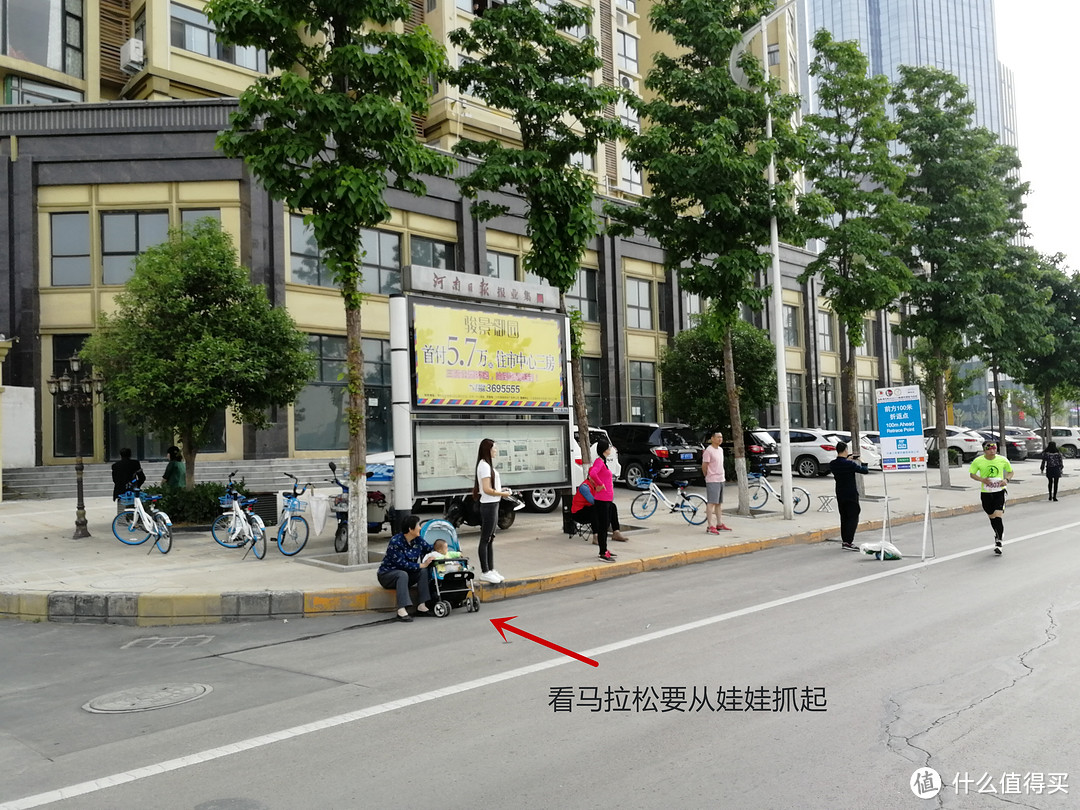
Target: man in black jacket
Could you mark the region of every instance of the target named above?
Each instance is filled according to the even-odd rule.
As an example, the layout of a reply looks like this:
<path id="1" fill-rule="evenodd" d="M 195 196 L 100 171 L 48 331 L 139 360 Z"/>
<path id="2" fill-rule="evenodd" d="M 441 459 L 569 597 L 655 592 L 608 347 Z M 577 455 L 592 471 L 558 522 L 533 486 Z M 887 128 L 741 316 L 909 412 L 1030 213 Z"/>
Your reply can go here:
<path id="1" fill-rule="evenodd" d="M 132 451 L 128 448 L 120 449 L 120 460 L 112 464 L 112 478 L 114 483 L 113 498 L 114 502 L 127 489 L 129 484 L 134 478 L 138 479 L 137 484 L 140 488 L 147 478 L 138 459 L 132 459 Z"/>
<path id="2" fill-rule="evenodd" d="M 851 456 L 846 442 L 840 441 L 836 444 L 837 458 L 830 462 L 830 467 L 835 483 L 836 504 L 840 515 L 842 549 L 858 551 L 854 543 L 854 538 L 858 524 L 861 510 L 855 474 L 868 474 L 867 465 L 859 463 L 859 456 Z"/>

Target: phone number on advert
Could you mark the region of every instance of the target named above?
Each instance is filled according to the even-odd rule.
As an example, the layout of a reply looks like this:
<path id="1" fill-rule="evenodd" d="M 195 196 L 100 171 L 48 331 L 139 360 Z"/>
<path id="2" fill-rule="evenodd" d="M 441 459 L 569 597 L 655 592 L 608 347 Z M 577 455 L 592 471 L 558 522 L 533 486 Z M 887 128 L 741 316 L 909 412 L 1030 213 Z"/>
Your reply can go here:
<path id="1" fill-rule="evenodd" d="M 469 386 L 470 391 L 484 393 L 497 393 L 516 394 L 520 393 L 521 385 L 491 384 L 474 384 Z"/>

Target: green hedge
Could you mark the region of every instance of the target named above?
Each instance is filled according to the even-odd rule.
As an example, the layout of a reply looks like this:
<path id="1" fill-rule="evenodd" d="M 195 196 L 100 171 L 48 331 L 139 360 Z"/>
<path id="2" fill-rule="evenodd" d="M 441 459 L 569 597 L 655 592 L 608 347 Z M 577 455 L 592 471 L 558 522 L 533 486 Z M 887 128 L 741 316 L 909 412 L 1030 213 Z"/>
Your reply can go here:
<path id="1" fill-rule="evenodd" d="M 216 482 L 203 482 L 195 485 L 192 490 L 180 489 L 158 485 L 144 487 L 143 492 L 154 495 L 161 494 L 162 498 L 158 503 L 159 508 L 167 513 L 174 523 L 210 524 L 223 511 L 219 501 L 220 497 L 225 495 L 226 489 L 224 484 Z M 237 483 L 238 490 L 243 494 L 248 495 L 243 479 Z"/>
<path id="2" fill-rule="evenodd" d="M 956 467 L 960 466 L 960 453 L 954 448 L 950 447 L 948 450 L 949 467 Z M 927 456 L 928 467 L 939 467 L 939 450 L 933 449 L 928 451 Z"/>

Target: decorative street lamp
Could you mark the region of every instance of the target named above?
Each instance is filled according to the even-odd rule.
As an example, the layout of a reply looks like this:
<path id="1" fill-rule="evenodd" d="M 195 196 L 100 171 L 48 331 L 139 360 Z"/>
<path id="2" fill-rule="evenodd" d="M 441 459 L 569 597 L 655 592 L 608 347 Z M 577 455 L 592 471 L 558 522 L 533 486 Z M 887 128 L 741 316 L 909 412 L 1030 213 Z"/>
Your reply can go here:
<path id="1" fill-rule="evenodd" d="M 47 381 L 48 390 L 56 399 L 61 408 L 70 408 L 74 410 L 77 499 L 74 539 L 89 537 L 85 510 L 83 480 L 84 469 L 81 446 L 81 409 L 92 406 L 96 398 L 103 394 L 104 386 L 104 378 L 98 373 L 91 374 L 85 370 L 81 376 L 82 363 L 77 355 L 68 359 L 68 369 L 58 378 L 52 375 Z"/>
<path id="2" fill-rule="evenodd" d="M 987 394 L 989 405 L 989 409 L 990 417 L 989 422 L 990 428 L 990 432 L 994 434 L 994 402 L 996 397 L 994 389 L 988 389 Z M 997 440 L 1002 447 L 1004 447 L 1003 436 Z"/>
<path id="3" fill-rule="evenodd" d="M 829 395 L 831 387 L 830 381 L 826 378 L 822 378 L 817 384 L 818 391 L 823 395 L 823 426 L 827 431 L 830 427 L 828 410 L 829 402 Z"/>

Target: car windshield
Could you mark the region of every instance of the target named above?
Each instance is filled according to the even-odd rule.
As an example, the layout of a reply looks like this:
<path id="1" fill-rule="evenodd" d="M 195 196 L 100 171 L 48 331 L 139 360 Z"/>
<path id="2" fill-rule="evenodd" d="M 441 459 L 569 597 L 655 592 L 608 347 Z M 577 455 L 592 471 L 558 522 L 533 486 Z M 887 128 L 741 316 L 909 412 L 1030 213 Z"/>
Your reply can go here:
<path id="1" fill-rule="evenodd" d="M 693 431 L 687 428 L 666 428 L 661 430 L 661 440 L 662 444 L 670 446 L 695 446 L 699 444 L 694 437 Z"/>
<path id="2" fill-rule="evenodd" d="M 773 445 L 775 441 L 770 434 L 764 431 L 753 431 L 750 435 L 753 440 L 766 446 Z"/>

